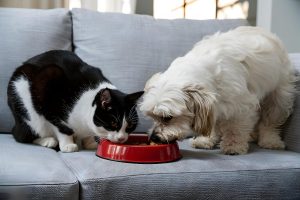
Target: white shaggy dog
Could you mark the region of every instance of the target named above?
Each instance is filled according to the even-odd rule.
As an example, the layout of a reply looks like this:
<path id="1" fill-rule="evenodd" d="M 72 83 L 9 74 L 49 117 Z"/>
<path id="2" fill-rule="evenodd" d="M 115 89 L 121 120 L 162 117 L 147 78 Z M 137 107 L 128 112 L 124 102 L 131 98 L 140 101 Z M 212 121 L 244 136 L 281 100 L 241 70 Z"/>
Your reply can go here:
<path id="1" fill-rule="evenodd" d="M 260 147 L 272 149 L 284 149 L 285 145 L 280 136 L 279 126 L 283 124 L 292 111 L 295 91 L 295 84 L 296 78 L 287 54 L 281 42 L 276 36 L 257 27 L 240 27 L 225 33 L 218 33 L 204 39 L 195 45 L 193 49 L 184 56 L 174 60 L 165 72 L 156 74 L 147 81 L 143 100 L 140 106 L 141 111 L 154 119 L 154 125 L 151 131 L 153 140 L 159 140 L 165 142 L 184 139 L 192 132 L 195 136 L 191 141 L 192 147 L 210 149 L 221 140 L 220 147 L 223 153 L 232 155 L 237 154 L 244 154 L 248 151 L 251 135 L 255 135 Z"/>

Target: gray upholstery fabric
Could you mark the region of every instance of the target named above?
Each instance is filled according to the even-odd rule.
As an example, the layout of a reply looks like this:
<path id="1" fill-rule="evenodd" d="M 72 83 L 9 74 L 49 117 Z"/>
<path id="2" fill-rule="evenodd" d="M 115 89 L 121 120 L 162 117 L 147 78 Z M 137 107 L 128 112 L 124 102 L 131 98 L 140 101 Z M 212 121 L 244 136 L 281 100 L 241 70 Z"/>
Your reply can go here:
<path id="1" fill-rule="evenodd" d="M 72 31 L 71 24 L 71 18 L 68 10 L 61 9 L 47 10 L 22 9 L 0 8 L 0 67 L 0 132 L 8 132 L 12 129 L 13 119 L 7 105 L 6 95 L 7 83 L 15 68 L 19 66 L 24 61 L 31 57 L 49 50 L 56 49 L 60 49 L 71 50 L 71 35 Z"/>
<path id="2" fill-rule="evenodd" d="M 297 83 L 298 94 L 295 100 L 294 110 L 292 115 L 291 115 L 289 119 L 284 126 L 283 131 L 284 140 L 286 144 L 287 148 L 287 149 L 298 152 L 300 153 L 300 80 Z M 292 63 L 295 67 L 300 78 L 300 53 L 290 54 L 290 58 L 292 62 Z"/>
<path id="3" fill-rule="evenodd" d="M 230 156 L 221 154 L 219 150 L 200 150 L 189 147 L 187 139 L 183 142 L 180 142 L 180 147 L 183 158 L 175 162 L 159 164 L 138 164 L 117 162 L 103 159 L 96 156 L 94 151 L 85 151 L 69 154 L 60 154 L 65 161 L 77 177 L 80 182 L 81 199 L 140 199 L 144 198 L 149 199 L 300 199 L 300 154 L 295 152 L 260 149 L 256 145 L 252 145 L 249 154 L 238 156 Z"/>
<path id="4" fill-rule="evenodd" d="M 211 199 L 300 199 L 300 154 L 292 151 L 278 151 L 261 149 L 252 144 L 249 154 L 241 156 L 230 156 L 222 155 L 219 150 L 200 150 L 190 148 L 186 141 L 180 143 L 181 152 L 184 158 L 176 162 L 160 164 L 138 164 L 115 162 L 95 157 L 95 151 L 82 151 L 74 153 L 58 153 L 51 149 L 45 148 L 30 144 L 22 144 L 15 142 L 11 135 L 0 134 L 0 199 L 57 199 Z M 166 69 L 173 59 L 186 53 L 198 41 L 204 36 L 219 31 L 225 31 L 236 26 L 248 24 L 243 20 L 232 20 L 220 21 L 210 20 L 204 21 L 182 20 L 156 20 L 148 16 L 114 14 L 110 13 L 105 14 L 85 10 L 73 9 L 75 52 L 88 63 L 101 68 L 106 76 L 118 87 L 125 92 L 132 92 L 143 89 L 145 82 L 152 74 Z M 61 9 L 52 10 L 0 9 L 0 131 L 10 131 L 13 121 L 6 102 L 6 89 L 8 80 L 13 70 L 25 60 L 35 55 L 51 49 L 66 49 L 71 50 L 71 20 L 68 11 Z M 296 101 L 296 110 L 283 130 L 288 149 L 300 152 L 300 136 L 299 132 L 300 104 L 299 97 Z M 149 126 L 149 122 L 143 120 L 138 131 L 145 131 Z M 300 56 L 293 54 L 291 60 L 300 68 Z"/>
<path id="5" fill-rule="evenodd" d="M 78 184 L 64 184 L 63 187 L 60 183 L 56 184 L 48 184 L 44 183 L 46 184 L 32 185 L 10 186 L 0 186 L 0 199 L 3 200 L 75 200 L 79 199 L 79 188 Z"/>
<path id="6" fill-rule="evenodd" d="M 128 15 L 112 13 L 102 13 L 79 9 L 73 9 L 72 12 L 75 53 L 90 65 L 100 67 L 109 80 L 120 89 L 126 92 L 134 92 L 139 90 L 143 90 L 145 83 L 154 73 L 165 70 L 174 59 L 187 53 L 193 46 L 197 42 L 203 38 L 203 36 L 214 33 L 218 31 L 225 31 L 241 25 L 247 25 L 246 20 L 205 20 L 201 21 L 191 20 L 157 20 L 149 16 L 137 15 Z M 147 131 L 149 127 L 150 122 L 142 119 L 137 131 Z"/>
<path id="7" fill-rule="evenodd" d="M 7 194 L 13 197 L 21 197 L 27 199 L 78 199 L 78 183 L 77 179 L 61 159 L 55 150 L 35 145 L 17 143 L 10 134 L 0 134 L 0 194 L 3 195 Z"/>

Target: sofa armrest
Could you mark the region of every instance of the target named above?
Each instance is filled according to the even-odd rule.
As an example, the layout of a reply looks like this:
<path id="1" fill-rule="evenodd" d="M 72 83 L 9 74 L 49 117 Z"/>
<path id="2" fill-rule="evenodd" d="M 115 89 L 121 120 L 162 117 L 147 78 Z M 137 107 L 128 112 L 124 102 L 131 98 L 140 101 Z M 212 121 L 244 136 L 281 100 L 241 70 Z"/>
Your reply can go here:
<path id="1" fill-rule="evenodd" d="M 298 92 L 295 99 L 294 111 L 285 124 L 283 128 L 283 136 L 288 150 L 290 150 L 295 151 L 300 153 L 300 80 L 298 79 L 296 87 Z M 296 69 L 296 73 L 300 76 L 300 53 L 293 53 L 295 54 L 290 54 L 290 58 L 292 63 Z"/>

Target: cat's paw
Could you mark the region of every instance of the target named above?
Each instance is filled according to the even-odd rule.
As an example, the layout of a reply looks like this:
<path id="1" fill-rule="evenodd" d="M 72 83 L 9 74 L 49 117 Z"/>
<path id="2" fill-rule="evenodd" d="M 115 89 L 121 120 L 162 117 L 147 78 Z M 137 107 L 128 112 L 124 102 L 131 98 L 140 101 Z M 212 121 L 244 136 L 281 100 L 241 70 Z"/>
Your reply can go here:
<path id="1" fill-rule="evenodd" d="M 78 147 L 77 144 L 68 144 L 66 145 L 62 146 L 64 147 L 60 147 L 61 152 L 66 152 L 64 153 L 70 152 L 74 152 L 78 151 Z"/>
<path id="2" fill-rule="evenodd" d="M 34 140 L 33 142 L 34 144 L 38 144 L 38 145 L 50 148 L 54 148 L 58 145 L 58 141 L 53 137 L 47 137 L 43 138 L 39 138 Z"/>

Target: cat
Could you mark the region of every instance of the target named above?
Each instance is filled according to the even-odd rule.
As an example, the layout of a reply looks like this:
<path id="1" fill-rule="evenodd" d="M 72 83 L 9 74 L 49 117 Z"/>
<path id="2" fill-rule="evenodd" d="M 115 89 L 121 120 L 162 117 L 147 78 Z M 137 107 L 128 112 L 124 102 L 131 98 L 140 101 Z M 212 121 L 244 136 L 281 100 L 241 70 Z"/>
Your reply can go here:
<path id="1" fill-rule="evenodd" d="M 113 142 L 122 143 L 128 139 L 128 134 L 134 131 L 138 123 L 138 116 L 136 110 L 136 101 L 142 96 L 143 91 L 130 94 L 126 94 L 118 90 L 102 73 L 100 69 L 89 65 L 81 60 L 75 53 L 69 51 L 59 50 L 51 50 L 31 58 L 25 62 L 15 70 L 9 81 L 7 90 L 8 104 L 12 112 L 15 122 L 12 133 L 16 141 L 23 143 L 34 143 L 45 147 L 54 148 L 58 145 L 61 152 L 71 152 L 78 151 L 78 146 L 74 140 L 75 136 L 79 141 L 85 138 L 96 136 L 107 139 Z"/>

